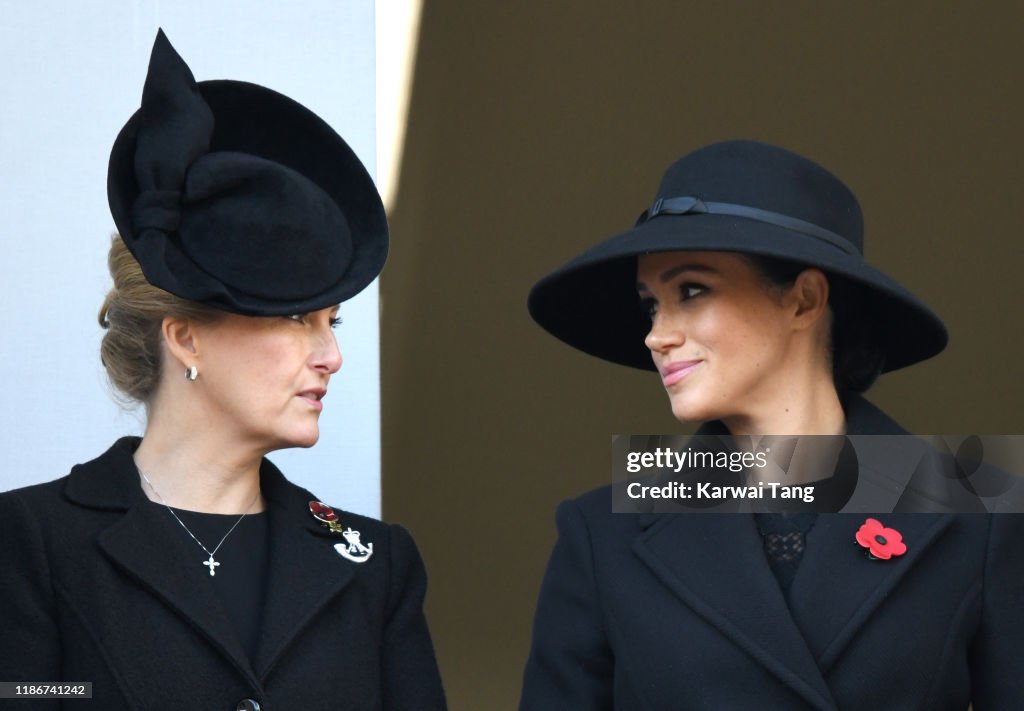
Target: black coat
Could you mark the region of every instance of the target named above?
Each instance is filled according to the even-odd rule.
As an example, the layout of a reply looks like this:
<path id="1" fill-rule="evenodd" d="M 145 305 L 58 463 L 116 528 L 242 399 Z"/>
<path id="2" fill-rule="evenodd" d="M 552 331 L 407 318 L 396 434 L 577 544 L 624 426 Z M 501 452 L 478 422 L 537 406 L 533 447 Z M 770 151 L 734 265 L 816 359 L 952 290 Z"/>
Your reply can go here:
<path id="1" fill-rule="evenodd" d="M 232 710 L 247 698 L 257 701 L 263 711 L 311 709 L 436 710 L 446 706 L 422 606 L 427 578 L 414 542 L 404 528 L 339 511 L 341 523 L 361 532 L 363 543 L 373 542 L 373 556 L 360 564 L 342 558 L 333 547 L 342 540 L 315 521 L 307 508 L 314 495 L 290 482 L 266 459 L 261 468 L 261 487 L 268 504 L 269 550 L 264 612 L 257 654 L 251 663 L 197 560 L 197 548 L 171 516 L 155 516 L 141 489 L 131 455 L 138 441 L 126 437 L 97 459 L 73 468 L 67 478 L 0 494 L 0 680 L 93 682 L 93 701 L 34 701 L 24 708 Z"/>
<path id="2" fill-rule="evenodd" d="M 1024 514 L 889 514 L 878 516 L 885 525 L 901 531 L 909 549 L 903 556 L 886 561 L 869 561 L 853 539 L 864 515 L 822 514 L 807 536 L 805 552 L 786 601 L 764 555 L 763 541 L 750 514 L 612 514 L 610 487 L 561 503 L 557 515 L 559 535 L 541 588 L 520 711 L 667 710 L 879 710 L 964 711 L 971 700 L 975 711 L 1024 710 L 1024 669 L 1019 658 L 1024 646 Z M 846 404 L 849 434 L 900 434 L 905 432 L 868 402 L 855 397 Z"/>

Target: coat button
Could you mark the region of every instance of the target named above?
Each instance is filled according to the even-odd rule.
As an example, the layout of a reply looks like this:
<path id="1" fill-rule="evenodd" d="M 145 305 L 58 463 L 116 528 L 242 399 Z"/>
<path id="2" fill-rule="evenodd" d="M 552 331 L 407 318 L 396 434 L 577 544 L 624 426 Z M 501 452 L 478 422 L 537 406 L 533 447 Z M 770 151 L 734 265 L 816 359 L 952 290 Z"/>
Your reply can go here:
<path id="1" fill-rule="evenodd" d="M 240 701 L 236 707 L 236 711 L 261 711 L 261 705 L 255 700 L 246 698 Z"/>

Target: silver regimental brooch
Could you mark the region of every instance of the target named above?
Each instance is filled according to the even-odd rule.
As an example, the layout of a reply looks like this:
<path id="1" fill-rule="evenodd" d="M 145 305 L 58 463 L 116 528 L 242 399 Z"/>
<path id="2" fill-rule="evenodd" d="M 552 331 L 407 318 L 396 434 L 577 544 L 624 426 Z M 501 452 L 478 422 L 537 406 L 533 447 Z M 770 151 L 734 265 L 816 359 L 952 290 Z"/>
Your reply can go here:
<path id="1" fill-rule="evenodd" d="M 339 520 L 337 515 L 330 506 L 318 501 L 310 501 L 309 509 L 314 518 L 333 533 L 340 535 L 345 539 L 345 543 L 339 543 L 334 546 L 335 550 L 344 558 L 356 563 L 363 563 L 371 557 L 373 552 L 373 542 L 363 544 L 360 539 L 361 533 L 349 527 L 344 527 Z"/>

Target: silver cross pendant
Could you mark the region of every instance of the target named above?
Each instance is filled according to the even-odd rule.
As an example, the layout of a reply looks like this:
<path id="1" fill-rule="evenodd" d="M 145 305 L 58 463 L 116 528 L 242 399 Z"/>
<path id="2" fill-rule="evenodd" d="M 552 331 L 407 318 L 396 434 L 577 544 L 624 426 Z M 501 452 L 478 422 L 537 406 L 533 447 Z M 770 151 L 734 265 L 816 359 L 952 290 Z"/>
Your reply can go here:
<path id="1" fill-rule="evenodd" d="M 206 567 L 208 565 L 210 577 L 215 575 L 215 568 L 221 564 L 215 561 L 212 554 L 211 554 L 208 560 L 203 563 Z"/>

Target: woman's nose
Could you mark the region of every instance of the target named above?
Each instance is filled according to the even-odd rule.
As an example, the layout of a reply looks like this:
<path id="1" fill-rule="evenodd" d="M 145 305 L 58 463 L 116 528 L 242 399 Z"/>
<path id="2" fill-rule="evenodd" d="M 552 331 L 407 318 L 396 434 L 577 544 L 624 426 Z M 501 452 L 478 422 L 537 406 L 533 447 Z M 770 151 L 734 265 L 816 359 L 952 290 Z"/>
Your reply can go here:
<path id="1" fill-rule="evenodd" d="M 669 319 L 661 314 L 656 314 L 652 321 L 651 327 L 645 339 L 645 346 L 653 352 L 662 352 L 682 345 L 685 341 L 685 335 L 683 325 L 678 319 Z"/>
<path id="2" fill-rule="evenodd" d="M 313 367 L 328 374 L 332 374 L 340 370 L 343 360 L 338 344 L 333 331 L 328 330 L 326 334 L 323 334 L 321 342 L 314 356 Z"/>

